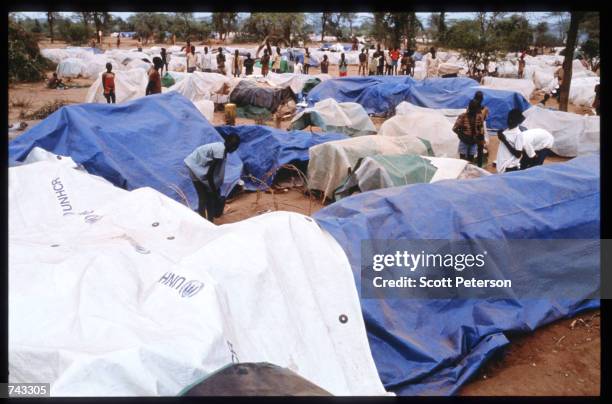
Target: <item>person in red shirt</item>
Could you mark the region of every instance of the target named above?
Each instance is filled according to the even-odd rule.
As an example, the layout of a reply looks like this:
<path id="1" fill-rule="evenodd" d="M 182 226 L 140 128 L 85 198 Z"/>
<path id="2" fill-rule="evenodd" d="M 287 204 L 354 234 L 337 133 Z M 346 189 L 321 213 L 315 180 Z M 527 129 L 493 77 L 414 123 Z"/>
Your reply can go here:
<path id="1" fill-rule="evenodd" d="M 149 81 L 146 90 L 146 95 L 158 94 L 161 93 L 161 76 L 159 71 L 163 65 L 163 60 L 159 57 L 153 57 L 153 67 L 149 71 Z"/>
<path id="2" fill-rule="evenodd" d="M 102 74 L 103 93 L 108 103 L 116 103 L 115 90 L 115 75 L 112 71 L 112 63 L 106 63 L 106 67 L 107 71 Z"/>
<path id="3" fill-rule="evenodd" d="M 394 48 L 390 53 L 391 58 L 392 62 L 393 72 L 394 75 L 397 75 L 398 63 L 400 57 L 400 53 L 398 48 Z"/>

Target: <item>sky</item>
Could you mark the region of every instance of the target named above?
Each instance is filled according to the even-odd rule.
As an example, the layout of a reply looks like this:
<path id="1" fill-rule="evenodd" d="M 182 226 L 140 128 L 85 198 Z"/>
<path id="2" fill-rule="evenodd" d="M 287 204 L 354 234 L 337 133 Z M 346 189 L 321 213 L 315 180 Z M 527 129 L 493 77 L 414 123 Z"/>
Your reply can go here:
<path id="1" fill-rule="evenodd" d="M 467 12 L 453 12 L 449 13 L 446 13 L 446 18 L 449 22 L 453 20 L 462 19 L 469 19 L 474 17 L 475 13 Z M 531 23 L 535 24 L 547 19 L 547 12 L 526 12 L 525 15 Z M 16 14 L 26 17 L 35 18 L 46 18 L 46 12 L 21 12 Z M 431 13 L 425 12 L 416 12 L 417 16 L 426 27 L 429 22 L 429 17 Z M 110 13 L 123 19 L 126 19 L 134 13 L 130 12 L 112 12 Z M 212 14 L 208 12 L 194 13 L 193 14 L 195 18 L 209 17 Z M 357 13 L 360 18 L 368 17 L 370 13 Z M 65 13 L 60 13 L 68 16 L 72 14 L 70 11 Z M 240 13 L 242 17 L 247 16 L 249 13 Z"/>

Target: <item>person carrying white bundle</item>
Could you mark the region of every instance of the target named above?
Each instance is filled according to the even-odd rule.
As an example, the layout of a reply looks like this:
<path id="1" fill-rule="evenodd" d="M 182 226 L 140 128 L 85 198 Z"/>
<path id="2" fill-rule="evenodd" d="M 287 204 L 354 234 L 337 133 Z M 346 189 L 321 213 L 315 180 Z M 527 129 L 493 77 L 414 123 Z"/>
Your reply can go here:
<path id="1" fill-rule="evenodd" d="M 522 132 L 524 145 L 523 146 L 524 152 L 520 164 L 521 170 L 536 166 L 542 165 L 546 157 L 550 155 L 554 142 L 554 138 L 551 133 L 544 129 L 538 128 L 534 128 Z"/>

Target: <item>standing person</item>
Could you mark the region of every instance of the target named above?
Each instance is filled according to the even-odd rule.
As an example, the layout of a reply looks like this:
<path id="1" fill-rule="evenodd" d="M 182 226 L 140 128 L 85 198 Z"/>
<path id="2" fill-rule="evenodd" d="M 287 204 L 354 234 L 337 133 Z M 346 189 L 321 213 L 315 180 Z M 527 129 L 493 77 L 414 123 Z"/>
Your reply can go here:
<path id="1" fill-rule="evenodd" d="M 264 49 L 264 53 L 260 61 L 261 65 L 261 74 L 265 77 L 266 77 L 269 71 L 269 69 L 270 57 L 267 49 Z"/>
<path id="2" fill-rule="evenodd" d="M 98 43 L 100 44 L 102 42 L 103 34 L 101 30 L 98 30 Z"/>
<path id="3" fill-rule="evenodd" d="M 181 51 L 185 50 L 185 55 L 188 56 L 188 55 L 191 51 L 191 44 L 190 39 L 187 39 L 186 44 L 185 46 L 181 48 Z"/>
<path id="4" fill-rule="evenodd" d="M 117 48 L 120 48 L 120 44 L 121 40 L 120 42 L 121 33 L 119 33 L 117 37 L 117 38 L 116 44 Z"/>
<path id="5" fill-rule="evenodd" d="M 305 75 L 306 74 L 309 74 L 310 60 L 311 55 L 310 57 L 309 49 L 306 47 L 305 49 L 304 62 L 303 66 Z"/>
<path id="6" fill-rule="evenodd" d="M 232 73 L 233 77 L 238 77 L 241 75 L 242 71 L 243 62 L 238 49 L 236 49 L 234 55 L 234 59 L 232 63 Z"/>
<path id="7" fill-rule="evenodd" d="M 276 53 L 273 57 L 272 70 L 274 73 L 281 73 L 280 68 L 281 58 L 281 54 L 280 49 L 277 45 L 276 49 Z"/>
<path id="8" fill-rule="evenodd" d="M 224 142 L 216 142 L 200 146 L 193 151 L 190 155 L 185 158 L 184 162 L 188 169 L 191 179 L 198 194 L 198 213 L 211 222 L 216 218 L 220 217 L 223 212 L 224 200 L 221 194 L 221 187 L 223 183 L 227 159 L 227 155 L 234 152 L 238 149 L 240 142 L 239 136 L 235 134 L 230 134 L 225 137 Z"/>
<path id="9" fill-rule="evenodd" d="M 365 52 L 366 48 L 363 48 L 361 53 L 359 55 L 359 67 L 358 74 L 365 76 L 367 71 L 367 64 L 368 66 L 367 59 L 367 55 Z"/>
<path id="10" fill-rule="evenodd" d="M 204 49 L 204 54 L 202 57 L 202 70 L 205 72 L 212 72 L 212 65 L 211 52 L 210 54 L 207 46 L 205 46 Z"/>
<path id="11" fill-rule="evenodd" d="M 139 52 L 142 52 L 142 43 L 141 38 L 142 37 L 138 36 L 137 41 L 137 48 Z"/>
<path id="12" fill-rule="evenodd" d="M 595 89 L 594 87 L 595 94 L 595 98 L 592 105 L 592 108 L 594 108 L 596 112 L 596 115 L 600 116 L 600 84 L 596 84 Z"/>
<path id="13" fill-rule="evenodd" d="M 251 58 L 251 54 L 247 52 L 247 56 L 243 63 L 243 64 L 245 68 L 245 75 L 248 76 L 249 76 L 253 74 L 253 68 L 255 61 Z"/>
<path id="14" fill-rule="evenodd" d="M 563 82 L 564 76 L 564 72 L 563 67 L 560 62 L 555 63 L 558 67 L 555 72 L 554 77 L 558 80 L 556 88 L 554 92 L 554 95 L 557 99 L 559 103 L 560 101 L 560 88 Z"/>
<path id="15" fill-rule="evenodd" d="M 520 79 L 524 78 L 524 71 L 526 63 L 524 57 L 524 52 L 523 52 L 520 57 L 518 63 L 518 76 Z"/>
<path id="16" fill-rule="evenodd" d="M 480 106 L 476 100 L 471 100 L 467 110 L 468 111 L 459 115 L 453 127 L 453 131 L 457 134 L 460 140 L 458 150 L 461 159 L 473 162 L 476 154 L 477 163 L 480 168 L 482 165 L 482 147 L 478 147 L 484 145 L 484 129 L 482 116 L 480 112 Z"/>
<path id="17" fill-rule="evenodd" d="M 400 74 L 403 75 L 408 75 L 409 73 L 409 62 L 408 53 L 404 52 L 400 60 Z"/>
<path id="18" fill-rule="evenodd" d="M 162 62 L 165 68 L 166 74 L 168 71 L 168 66 L 169 54 L 168 56 L 165 48 L 161 48 L 160 57 L 161 55 Z M 162 74 L 163 72 L 163 67 L 162 69 Z"/>
<path id="19" fill-rule="evenodd" d="M 400 53 L 398 48 L 394 48 L 390 53 L 392 61 L 393 73 L 395 75 L 397 75 L 398 66 L 398 62 L 400 57 Z"/>
<path id="20" fill-rule="evenodd" d="M 218 49 L 218 53 L 216 58 L 217 62 L 217 68 L 219 73 L 223 75 L 226 75 L 226 71 L 225 66 L 226 59 L 223 53 L 223 50 L 220 46 Z"/>
<path id="21" fill-rule="evenodd" d="M 438 77 L 438 72 L 440 61 L 436 56 L 436 51 L 434 47 L 431 47 L 429 53 L 425 57 L 425 66 L 427 78 Z"/>
<path id="22" fill-rule="evenodd" d="M 391 49 L 389 49 L 385 55 L 386 74 L 388 75 L 392 75 L 393 73 L 393 63 L 391 55 Z"/>
<path id="23" fill-rule="evenodd" d="M 320 69 L 322 74 L 328 74 L 329 68 L 329 62 L 328 57 L 327 55 L 323 55 L 323 59 L 320 64 Z M 305 71 L 306 73 L 306 65 L 304 65 Z"/>
<path id="24" fill-rule="evenodd" d="M 112 103 L 116 103 L 115 90 L 115 75 L 112 71 L 112 65 L 110 62 L 106 64 L 106 69 L 107 71 L 102 74 L 103 92 L 104 96 L 109 104 Z"/>
<path id="25" fill-rule="evenodd" d="M 384 75 L 385 57 L 384 53 L 381 49 L 380 51 L 379 49 L 377 58 L 378 60 L 378 67 L 377 74 L 380 75 Z"/>
<path id="26" fill-rule="evenodd" d="M 500 142 L 497 153 L 496 161 L 496 165 L 498 173 L 516 171 L 520 169 L 520 163 L 524 146 L 524 139 L 521 131 L 519 125 L 524 121 L 524 117 L 519 109 L 514 109 L 509 112 L 507 120 L 508 128 L 504 131 L 498 131 L 498 137 Z"/>
<path id="27" fill-rule="evenodd" d="M 153 66 L 149 70 L 148 74 L 149 78 L 148 84 L 146 88 L 146 95 L 158 94 L 161 93 L 161 76 L 159 72 L 163 65 L 163 63 L 160 57 L 153 57 Z"/>
<path id="28" fill-rule="evenodd" d="M 376 75 L 378 67 L 378 65 L 377 52 L 374 52 L 368 66 L 369 70 L 369 76 Z"/>
<path id="29" fill-rule="evenodd" d="M 342 77 L 346 77 L 347 75 L 348 66 L 345 58 L 345 54 L 343 53 L 341 53 L 339 64 L 339 76 Z"/>
<path id="30" fill-rule="evenodd" d="M 187 62 L 187 72 L 189 73 L 193 73 L 196 69 L 196 63 L 195 48 L 196 47 L 192 46 L 191 47 L 188 54 L 187 52 L 186 64 Z"/>
<path id="31" fill-rule="evenodd" d="M 174 32 L 172 35 L 172 45 L 175 46 L 176 44 L 176 36 Z"/>

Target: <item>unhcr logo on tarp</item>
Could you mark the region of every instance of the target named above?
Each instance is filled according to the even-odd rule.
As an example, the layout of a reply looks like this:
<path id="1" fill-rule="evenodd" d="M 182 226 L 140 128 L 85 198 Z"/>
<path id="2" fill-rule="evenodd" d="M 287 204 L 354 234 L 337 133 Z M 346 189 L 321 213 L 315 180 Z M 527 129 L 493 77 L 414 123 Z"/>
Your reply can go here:
<path id="1" fill-rule="evenodd" d="M 185 277 L 175 274 L 171 272 L 167 272 L 159 279 L 158 283 L 162 284 L 178 291 L 179 295 L 182 297 L 191 297 L 198 293 L 204 286 L 203 282 L 196 280 L 192 280 L 186 281 Z"/>
<path id="2" fill-rule="evenodd" d="M 73 210 L 72 206 L 70 202 L 69 198 L 64 189 L 64 186 L 61 181 L 59 177 L 58 177 L 51 181 L 52 187 L 55 193 L 61 208 L 64 216 L 69 214 L 73 214 L 72 210 Z"/>

